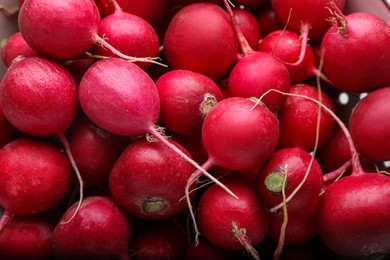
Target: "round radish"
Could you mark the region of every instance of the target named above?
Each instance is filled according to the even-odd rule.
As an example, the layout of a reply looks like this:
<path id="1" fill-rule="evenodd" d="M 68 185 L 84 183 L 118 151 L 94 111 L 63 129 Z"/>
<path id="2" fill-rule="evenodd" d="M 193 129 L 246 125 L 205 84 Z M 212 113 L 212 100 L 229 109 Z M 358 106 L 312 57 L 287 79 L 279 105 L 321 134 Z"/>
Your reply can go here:
<path id="1" fill-rule="evenodd" d="M 205 75 L 215 80 L 220 79 L 227 74 L 238 58 L 238 45 L 233 28 L 225 11 L 217 4 L 203 2 L 205 3 L 195 3 L 187 5 L 177 12 L 172 19 L 166 31 L 163 43 L 164 51 L 164 55 L 168 64 L 174 69 L 185 69 L 194 71 Z M 212 18 L 212 23 L 209 22 Z"/>
<path id="2" fill-rule="evenodd" d="M 201 130 L 203 119 L 215 103 L 223 99 L 222 92 L 216 83 L 208 77 L 202 74 L 186 70 L 172 70 L 162 75 L 155 83 L 159 93 L 161 107 L 159 121 L 162 125 L 171 131 L 183 135 L 190 135 L 199 134 Z"/>
<path id="3" fill-rule="evenodd" d="M 78 213 L 74 216 L 72 221 L 65 223 L 72 216 L 75 209 L 78 205 L 74 204 L 66 211 L 54 229 L 52 236 L 52 250 L 56 259 L 130 259 L 128 252 L 128 244 L 131 228 L 128 218 L 124 213 L 110 198 L 97 196 L 86 197 L 83 201 Z"/>
<path id="4" fill-rule="evenodd" d="M 238 24 L 240 27 L 243 34 L 247 40 L 249 45 L 252 47 L 250 48 L 256 49 L 262 36 L 259 23 L 258 23 L 256 18 L 252 12 L 250 10 L 238 8 L 233 8 L 233 12 Z"/>
<path id="5" fill-rule="evenodd" d="M 267 4 L 263 6 L 255 11 L 255 16 L 259 24 L 260 28 L 263 38 L 270 33 L 277 30 L 282 29 L 283 29 L 283 26 L 279 21 L 276 16 L 274 11 L 269 3 L 267 3 Z"/>
<path id="6" fill-rule="evenodd" d="M 15 139 L 19 136 L 19 131 L 8 121 L 3 112 L 0 105 L 0 148 L 1 148 L 5 145 L 11 141 Z"/>
<path id="7" fill-rule="evenodd" d="M 181 200 L 184 196 L 184 190 L 187 180 L 194 170 L 193 166 L 164 144 L 158 141 L 148 141 L 145 137 L 131 143 L 125 150 L 113 166 L 109 178 L 109 185 L 111 194 L 117 203 L 134 216 L 147 219 L 159 219 L 171 217 L 181 211 L 187 206 L 185 200 Z M 169 141 L 173 144 L 185 152 L 184 148 L 174 141 Z M 195 194 L 194 192 L 191 197 L 193 198 Z"/>

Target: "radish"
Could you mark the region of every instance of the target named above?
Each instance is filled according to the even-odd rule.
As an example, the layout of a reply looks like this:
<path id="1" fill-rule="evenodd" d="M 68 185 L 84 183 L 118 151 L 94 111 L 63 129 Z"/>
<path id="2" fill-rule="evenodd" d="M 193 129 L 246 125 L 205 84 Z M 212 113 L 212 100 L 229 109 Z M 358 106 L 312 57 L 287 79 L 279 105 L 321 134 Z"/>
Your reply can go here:
<path id="1" fill-rule="evenodd" d="M 253 13 L 249 10 L 248 9 L 234 8 L 233 11 L 236 20 L 244 36 L 247 40 L 249 45 L 252 49 L 256 49 L 262 36 L 260 26 L 256 18 Z"/>
<path id="2" fill-rule="evenodd" d="M 114 48 L 98 35 L 98 29 L 101 22 L 100 16 L 98 8 L 93 0 L 81 0 L 61 1 L 55 0 L 51 1 L 41 0 L 26 0 L 19 11 L 18 24 L 22 36 L 30 47 L 40 54 L 58 60 L 66 60 L 78 57 L 86 52 L 95 44 L 101 45 L 110 50 L 115 54 L 132 61 L 150 61 L 150 58 L 137 58 L 122 54 Z"/>
<path id="3" fill-rule="evenodd" d="M 262 52 L 253 51 L 242 32 L 239 26 L 232 10 L 226 0 L 224 1 L 225 5 L 234 26 L 240 45 L 243 56 L 239 60 L 232 69 L 228 77 L 228 83 L 227 88 L 229 96 L 250 97 L 258 97 L 265 93 L 268 90 L 272 88 L 284 91 L 288 91 L 290 84 L 290 79 L 287 67 L 276 59 L 270 54 Z M 269 109 L 276 113 L 280 108 L 285 98 L 284 96 L 272 93 L 266 96 L 262 101 Z"/>
<path id="4" fill-rule="evenodd" d="M 208 77 L 202 74 L 186 70 L 171 70 L 157 79 L 156 84 L 159 94 L 161 107 L 160 108 L 159 122 L 172 132 L 183 135 L 191 135 L 200 134 L 204 117 L 213 106 L 217 102 L 223 99 L 222 92 L 216 83 Z"/>
<path id="5" fill-rule="evenodd" d="M 171 217 L 176 214 L 185 209 L 187 205 L 184 199 L 182 201 L 187 180 L 193 172 L 194 167 L 163 143 L 158 141 L 149 141 L 145 138 L 141 138 L 128 145 L 128 146 L 115 163 L 110 173 L 109 180 L 110 191 L 115 201 L 123 208 L 132 215 L 140 218 L 149 219 L 163 219 Z M 183 147 L 171 140 L 169 142 L 188 154 Z M 191 188 L 195 188 L 194 184 Z"/>
<path id="6" fill-rule="evenodd" d="M 52 236 L 52 250 L 56 259 L 130 259 L 128 252 L 128 243 L 131 231 L 131 227 L 128 219 L 124 212 L 110 198 L 97 196 L 86 197 L 81 206 L 71 222 L 65 223 L 74 213 L 73 213 L 78 206 L 77 203 L 73 204 L 64 214 L 54 229 Z"/>
<path id="7" fill-rule="evenodd" d="M 54 227 L 47 221 L 42 219 L 38 216 L 16 216 L 5 226 L 0 235 L 0 257 L 3 259 L 52 259 L 51 243 L 52 233 Z"/>
<path id="8" fill-rule="evenodd" d="M 240 5 L 244 5 L 246 7 L 254 8 L 256 7 L 260 7 L 268 1 L 266 0 L 233 0 L 232 2 Z"/>
<path id="9" fill-rule="evenodd" d="M 352 137 L 358 151 L 363 157 L 376 162 L 390 160 L 390 142 L 388 137 L 390 132 L 389 133 L 390 122 L 386 119 L 390 119 L 390 113 L 388 109 L 386 109 L 388 100 L 390 99 L 390 86 L 386 87 L 383 87 L 371 92 L 365 97 L 357 103 L 352 112 L 349 121 L 349 126 Z"/>
<path id="10" fill-rule="evenodd" d="M 98 30 L 98 35 L 106 40 L 105 41 L 121 52 L 121 53 L 135 57 L 154 57 L 158 56 L 159 50 L 159 41 L 157 33 L 151 25 L 144 19 L 136 15 L 128 13 L 122 10 L 118 3 L 114 1 L 115 11 L 110 15 L 106 17 L 100 22 Z M 112 51 L 102 46 L 94 45 L 90 51 L 92 54 L 96 54 L 104 56 L 111 56 L 113 55 Z M 137 65 L 144 69 L 149 69 L 153 64 L 149 62 L 136 62 Z"/>
<path id="11" fill-rule="evenodd" d="M 345 16 L 336 8 L 332 8 L 333 16 L 333 25 L 326 33 L 321 43 L 321 49 L 324 53 L 323 62 L 323 69 L 325 73 L 335 84 L 340 89 L 347 92 L 359 93 L 373 90 L 381 87 L 390 85 L 390 76 L 388 72 L 390 68 L 390 51 L 385 42 L 390 42 L 390 26 L 383 20 L 369 13 L 353 13 Z M 349 57 L 344 61 L 340 62 L 340 57 Z"/>
<path id="12" fill-rule="evenodd" d="M 203 74 L 214 80 L 218 80 L 225 76 L 230 70 L 238 58 L 238 45 L 233 28 L 226 13 L 221 7 L 215 4 L 205 2 L 203 3 L 195 3 L 187 5 L 181 9 L 175 14 L 167 28 L 163 42 L 163 54 L 169 66 L 174 69 L 184 69 L 189 70 Z M 211 18 L 214 23 L 209 23 Z"/>
<path id="13" fill-rule="evenodd" d="M 0 151 L 0 204 L 5 210 L 0 221 L 0 230 L 3 229 L 9 219 L 13 215 L 28 215 L 41 213 L 53 208 L 63 200 L 70 189 L 72 171 L 66 155 L 55 145 L 43 139 L 28 137 L 20 137 L 4 146 Z"/>
<path id="14" fill-rule="evenodd" d="M 238 194 L 239 200 L 229 196 L 221 189 L 215 185 L 210 186 L 201 197 L 199 202 L 198 217 L 199 226 L 204 236 L 212 243 L 219 247 L 231 250 L 235 250 L 246 249 L 255 259 L 259 259 L 254 246 L 258 245 L 265 237 L 268 231 L 270 221 L 269 216 L 263 207 L 261 199 L 255 189 L 238 179 L 224 179 L 224 184 Z"/>
<path id="15" fill-rule="evenodd" d="M 18 130 L 8 121 L 3 112 L 1 106 L 0 107 L 0 148 L 1 148 L 8 143 L 13 140 L 17 138 L 20 134 Z"/>
<path id="16" fill-rule="evenodd" d="M 255 16 L 259 24 L 260 28 L 263 38 L 270 33 L 277 30 L 282 29 L 283 29 L 283 26 L 276 17 L 275 13 L 270 4 L 270 0 L 269 3 L 266 4 L 260 8 L 255 11 Z"/>

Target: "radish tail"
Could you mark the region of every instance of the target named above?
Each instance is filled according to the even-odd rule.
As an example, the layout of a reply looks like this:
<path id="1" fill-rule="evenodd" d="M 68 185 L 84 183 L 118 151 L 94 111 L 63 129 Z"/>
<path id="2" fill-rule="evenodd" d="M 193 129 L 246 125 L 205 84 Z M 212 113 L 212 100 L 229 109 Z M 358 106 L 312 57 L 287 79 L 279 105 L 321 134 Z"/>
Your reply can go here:
<path id="1" fill-rule="evenodd" d="M 233 221 L 231 225 L 234 233 L 234 235 L 233 235 L 243 246 L 252 257 L 252 258 L 256 260 L 260 260 L 259 254 L 258 253 L 255 248 L 251 245 L 249 240 L 246 235 L 246 230 L 242 228 L 240 229 L 234 221 Z"/>

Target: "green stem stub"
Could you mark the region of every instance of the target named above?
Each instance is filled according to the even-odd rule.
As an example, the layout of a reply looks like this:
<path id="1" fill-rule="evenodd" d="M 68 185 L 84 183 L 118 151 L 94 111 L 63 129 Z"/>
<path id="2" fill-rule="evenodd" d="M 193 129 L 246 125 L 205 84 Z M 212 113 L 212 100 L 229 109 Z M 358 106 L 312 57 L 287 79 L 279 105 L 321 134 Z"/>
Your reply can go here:
<path id="1" fill-rule="evenodd" d="M 143 203 L 143 211 L 150 214 L 154 214 L 162 212 L 167 206 L 164 200 L 156 198 L 150 198 Z"/>
<path id="2" fill-rule="evenodd" d="M 277 170 L 274 170 L 265 178 L 264 183 L 266 187 L 272 194 L 276 195 L 280 195 L 282 191 L 283 187 L 283 184 L 284 174 Z"/>

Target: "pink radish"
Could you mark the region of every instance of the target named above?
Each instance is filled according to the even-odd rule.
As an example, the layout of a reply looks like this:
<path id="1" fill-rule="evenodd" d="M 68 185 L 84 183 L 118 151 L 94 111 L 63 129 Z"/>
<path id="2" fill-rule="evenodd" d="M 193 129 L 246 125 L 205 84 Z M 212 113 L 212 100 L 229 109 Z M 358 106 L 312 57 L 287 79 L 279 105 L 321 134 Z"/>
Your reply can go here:
<path id="1" fill-rule="evenodd" d="M 125 214 L 110 198 L 97 196 L 85 197 L 79 210 L 71 222 L 65 223 L 74 213 L 75 209 L 78 207 L 77 203 L 73 204 L 63 215 L 59 222 L 55 227 L 52 236 L 52 251 L 56 259 L 130 259 L 128 252 L 128 242 L 130 237 L 131 229 L 128 217 Z"/>
<path id="2" fill-rule="evenodd" d="M 128 145 L 128 146 L 115 163 L 110 173 L 109 180 L 110 191 L 115 201 L 124 209 L 132 215 L 140 218 L 149 219 L 165 219 L 173 216 L 186 208 L 187 204 L 182 198 L 184 197 L 184 189 L 188 179 L 194 171 L 194 167 L 163 143 L 158 141 L 149 141 L 145 138 L 141 138 Z M 184 148 L 174 141 L 168 141 L 187 154 Z M 196 189 L 196 184 L 191 187 Z M 195 193 L 193 193 L 192 198 L 194 197 Z"/>
<path id="3" fill-rule="evenodd" d="M 177 12 L 171 20 L 164 37 L 163 44 L 163 53 L 169 66 L 174 69 L 182 69 L 191 70 L 205 75 L 214 80 L 219 80 L 227 74 L 237 60 L 238 56 L 238 46 L 234 31 L 228 16 L 221 7 L 215 4 L 203 2 L 205 3 L 195 3 L 187 5 Z M 211 18 L 214 23 L 209 23 Z"/>
<path id="4" fill-rule="evenodd" d="M 390 75 L 388 72 L 390 69 L 390 50 L 385 43 L 390 41 L 390 26 L 383 20 L 369 13 L 353 13 L 345 16 L 336 8 L 332 8 L 333 12 L 332 19 L 333 25 L 326 33 L 321 43 L 321 50 L 324 54 L 323 61 L 323 69 L 325 73 L 339 89 L 349 92 L 359 93 L 373 90 L 377 88 L 390 85 Z M 340 57 L 349 57 L 344 61 L 340 61 Z"/>
<path id="5" fill-rule="evenodd" d="M 101 21 L 98 8 L 93 0 L 71 0 L 66 2 L 59 0 L 48 1 L 44 0 L 26 0 L 19 11 L 18 23 L 21 34 L 30 47 L 40 54 L 54 59 L 65 60 L 75 58 L 83 54 L 87 51 L 95 44 L 101 45 L 124 58 L 133 61 L 147 61 L 151 59 L 137 58 L 122 54 L 114 48 L 98 35 L 98 28 Z"/>
<path id="6" fill-rule="evenodd" d="M 249 45 L 252 49 L 257 49 L 259 42 L 262 37 L 262 35 L 259 23 L 258 23 L 256 18 L 253 13 L 249 10 L 248 9 L 234 8 L 233 11 L 236 20 L 243 34 L 247 40 Z"/>
<path id="7" fill-rule="evenodd" d="M 232 69 L 228 77 L 228 83 L 227 88 L 229 96 L 250 97 L 259 97 L 267 91 L 272 88 L 282 91 L 288 91 L 290 84 L 290 79 L 287 67 L 276 59 L 270 54 L 262 52 L 253 51 L 242 32 L 239 26 L 232 10 L 227 1 L 225 0 L 225 5 L 234 26 L 240 45 L 243 56 L 239 60 Z M 269 109 L 276 113 L 280 108 L 285 99 L 284 96 L 272 93 L 266 96 L 262 101 Z"/>
<path id="8" fill-rule="evenodd" d="M 156 84 L 159 94 L 161 107 L 160 111 L 159 122 L 172 132 L 183 135 L 190 135 L 199 134 L 201 130 L 203 119 L 215 103 L 223 99 L 222 92 L 216 83 L 208 77 L 202 74 L 186 70 L 171 70 L 157 79 Z"/>
<path id="9" fill-rule="evenodd" d="M 0 221 L 0 230 L 6 225 L 7 221 L 13 214 L 22 215 L 28 215 L 41 213 L 53 208 L 63 200 L 70 189 L 72 173 L 71 168 L 66 155 L 60 151 L 58 147 L 46 140 L 29 137 L 20 137 L 4 146 L 0 151 L 0 204 L 5 210 Z"/>

